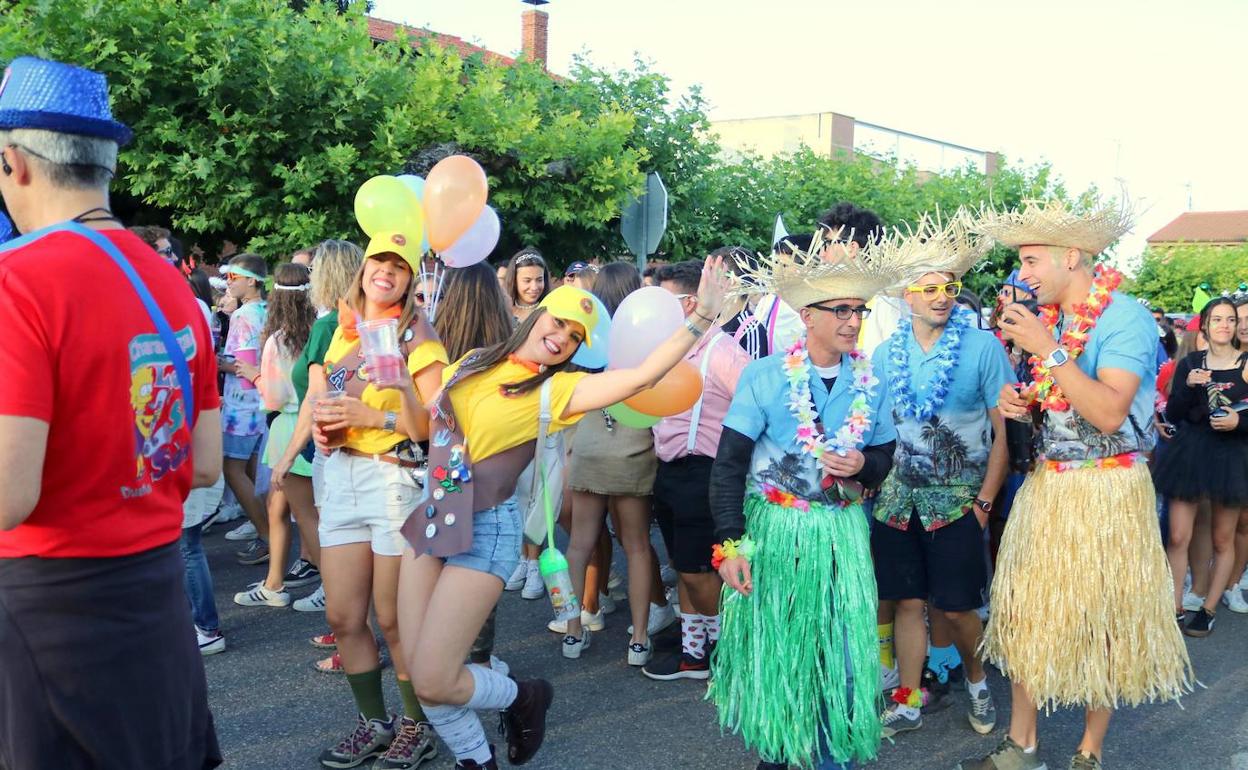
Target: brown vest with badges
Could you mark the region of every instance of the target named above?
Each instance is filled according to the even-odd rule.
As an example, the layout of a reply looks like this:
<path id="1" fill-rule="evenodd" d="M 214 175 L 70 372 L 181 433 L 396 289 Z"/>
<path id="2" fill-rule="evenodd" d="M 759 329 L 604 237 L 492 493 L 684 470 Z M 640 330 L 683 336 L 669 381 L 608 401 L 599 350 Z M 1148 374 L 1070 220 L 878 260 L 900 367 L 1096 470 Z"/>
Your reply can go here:
<path id="1" fill-rule="evenodd" d="M 417 555 L 426 554 L 444 558 L 471 550 L 473 535 L 473 513 L 494 507 L 514 495 L 518 478 L 534 457 L 536 438 L 477 462 L 472 461 L 463 430 L 455 416 L 449 395 L 450 387 L 476 372 L 465 373 L 462 363 L 430 407 L 430 448 L 424 495 L 401 529 Z"/>
<path id="2" fill-rule="evenodd" d="M 357 341 L 340 360 L 333 362 L 325 362 L 325 374 L 330 390 L 342 390 L 350 397 L 361 399 L 365 389 L 369 386 L 368 375 L 361 346 Z M 437 333 L 422 312 L 412 322 L 399 336 L 400 351 L 405 367 L 409 354 L 426 341 L 438 341 Z"/>

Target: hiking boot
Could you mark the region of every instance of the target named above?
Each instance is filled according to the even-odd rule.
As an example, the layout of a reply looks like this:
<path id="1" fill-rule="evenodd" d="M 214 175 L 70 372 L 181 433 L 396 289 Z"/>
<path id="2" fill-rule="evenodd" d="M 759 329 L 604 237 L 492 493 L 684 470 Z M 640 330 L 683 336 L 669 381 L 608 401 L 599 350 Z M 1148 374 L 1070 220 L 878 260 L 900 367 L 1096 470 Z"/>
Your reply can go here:
<path id="1" fill-rule="evenodd" d="M 361 713 L 353 730 L 336 746 L 323 752 L 319 759 L 321 766 L 329 768 L 354 768 L 374 757 L 382 755 L 394 738 L 394 721 L 368 720 Z"/>
<path id="2" fill-rule="evenodd" d="M 1197 638 L 1203 638 L 1208 636 L 1212 633 L 1216 613 L 1211 612 L 1203 607 L 1201 607 L 1193 613 L 1186 625 L 1182 628 L 1182 633 L 1187 636 Z"/>
<path id="3" fill-rule="evenodd" d="M 547 713 L 553 701 L 554 689 L 548 681 L 541 679 L 532 679 L 518 682 L 517 697 L 508 708 L 501 712 L 501 730 L 507 742 L 507 754 L 510 765 L 524 765 L 539 751 L 544 739 Z"/>
<path id="4" fill-rule="evenodd" d="M 1072 758 L 1069 766 L 1069 770 L 1102 770 L 1102 765 L 1099 759 L 1093 755 L 1080 752 L 1076 752 Z"/>
<path id="5" fill-rule="evenodd" d="M 968 719 L 973 729 L 982 736 L 991 732 L 995 728 L 996 720 L 996 710 L 990 691 L 986 688 L 979 697 L 971 693 L 968 685 L 968 695 L 970 699 L 970 707 L 968 711 Z"/>
<path id="6" fill-rule="evenodd" d="M 882 738 L 891 738 L 902 732 L 917 730 L 922 726 L 922 714 L 912 717 L 901 712 L 901 705 L 895 703 L 888 706 L 881 716 L 882 732 Z"/>
<path id="7" fill-rule="evenodd" d="M 411 718 L 404 716 L 399 720 L 394 738 L 387 751 L 374 764 L 372 770 L 414 770 L 426 761 L 433 759 L 438 752 L 433 736 L 432 726 L 426 722 L 418 722 Z"/>
<path id="8" fill-rule="evenodd" d="M 1047 770 L 1047 765 L 1038 758 L 1038 750 L 1028 753 L 1007 735 L 993 752 L 979 759 L 962 761 L 954 770 Z"/>

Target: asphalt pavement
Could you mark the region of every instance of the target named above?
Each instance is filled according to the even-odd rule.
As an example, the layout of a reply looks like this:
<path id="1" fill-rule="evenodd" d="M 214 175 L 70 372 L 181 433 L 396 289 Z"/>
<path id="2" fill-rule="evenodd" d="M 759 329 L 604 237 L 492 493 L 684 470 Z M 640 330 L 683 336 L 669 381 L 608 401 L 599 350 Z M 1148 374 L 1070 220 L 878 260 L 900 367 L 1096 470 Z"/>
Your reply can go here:
<path id="1" fill-rule="evenodd" d="M 545 629 L 551 610 L 546 599 L 525 601 L 516 593 L 505 593 L 499 607 L 496 652 L 520 677 L 541 676 L 553 682 L 556 693 L 543 749 L 527 767 L 537 770 L 753 770 L 757 761 L 735 736 L 720 734 L 713 707 L 704 700 L 705 682 L 653 682 L 626 663 L 628 612 L 624 602 L 579 660 L 564 660 L 559 651 L 560 638 Z M 310 646 L 307 639 L 326 630 L 323 614 L 236 606 L 231 596 L 264 575 L 262 567 L 237 566 L 232 555 L 238 544 L 224 539 L 225 525 L 203 538 L 215 581 L 217 602 L 229 646 L 225 653 L 205 658 L 211 704 L 228 768 L 240 770 L 316 770 L 319 752 L 341 739 L 352 726 L 355 709 L 344 677 L 314 672 L 311 663 L 326 654 Z M 1248 770 L 1248 618 L 1222 609 L 1211 637 L 1186 640 L 1201 686 L 1179 704 L 1150 705 L 1121 711 L 1113 721 L 1104 753 L 1105 770 Z M 985 737 L 973 732 L 965 719 L 966 695 L 960 692 L 950 707 L 925 717 L 923 727 L 882 746 L 877 761 L 863 766 L 880 770 L 950 770 L 962 759 L 985 754 L 998 744 L 1008 723 L 1008 683 L 993 670 L 989 682 L 999 708 L 998 730 Z M 1082 730 L 1082 713 L 1067 709 L 1041 718 L 1039 751 L 1051 770 L 1065 770 Z M 455 762 L 441 744 L 437 758 L 421 768 L 449 770 Z M 401 710 L 391 670 L 384 674 L 389 708 Z M 485 717 L 487 732 L 501 749 L 496 717 Z"/>

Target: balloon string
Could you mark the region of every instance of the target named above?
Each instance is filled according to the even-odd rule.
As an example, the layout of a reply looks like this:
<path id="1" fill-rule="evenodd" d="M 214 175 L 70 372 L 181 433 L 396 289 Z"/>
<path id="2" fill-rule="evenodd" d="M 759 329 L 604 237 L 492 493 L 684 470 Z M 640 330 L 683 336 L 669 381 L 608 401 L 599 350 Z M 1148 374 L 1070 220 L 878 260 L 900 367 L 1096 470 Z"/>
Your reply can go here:
<path id="1" fill-rule="evenodd" d="M 437 311 L 443 286 L 447 273 L 447 269 L 440 269 L 435 264 L 435 273 L 433 297 L 432 301 L 433 313 Z"/>

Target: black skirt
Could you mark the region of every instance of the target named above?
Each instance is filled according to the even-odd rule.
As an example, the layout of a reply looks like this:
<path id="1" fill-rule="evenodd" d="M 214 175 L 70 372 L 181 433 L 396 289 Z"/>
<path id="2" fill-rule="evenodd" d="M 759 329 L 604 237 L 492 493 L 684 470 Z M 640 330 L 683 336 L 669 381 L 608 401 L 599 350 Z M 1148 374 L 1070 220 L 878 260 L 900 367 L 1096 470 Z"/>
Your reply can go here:
<path id="1" fill-rule="evenodd" d="M 184 568 L 176 543 L 131 556 L 93 559 L 0 558 L 0 767 L 9 770 L 136 770 L 199 770 L 218 766 L 222 760 L 208 706 L 205 676 L 183 587 Z"/>
<path id="2" fill-rule="evenodd" d="M 1224 432 L 1215 431 L 1208 426 L 1185 421 L 1179 425 L 1177 435 L 1169 442 L 1165 452 L 1159 455 L 1153 472 L 1155 489 L 1165 498 L 1193 502 L 1208 499 L 1212 503 L 1236 507 L 1248 505 L 1248 435 L 1234 431 Z M 1248 419 L 1248 414 L 1243 414 L 1240 419 Z"/>

